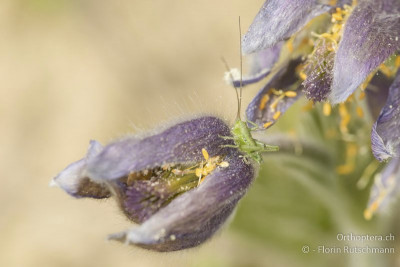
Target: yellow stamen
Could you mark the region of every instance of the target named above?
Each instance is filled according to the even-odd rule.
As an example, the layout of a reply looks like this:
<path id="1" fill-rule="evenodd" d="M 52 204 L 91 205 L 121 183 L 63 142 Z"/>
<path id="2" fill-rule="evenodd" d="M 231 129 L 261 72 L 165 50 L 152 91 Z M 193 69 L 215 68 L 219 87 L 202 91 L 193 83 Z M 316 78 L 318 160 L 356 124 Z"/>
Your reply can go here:
<path id="1" fill-rule="evenodd" d="M 286 43 L 286 45 L 290 53 L 292 53 L 294 50 L 293 42 L 294 40 L 294 36 L 290 38 Z"/>
<path id="2" fill-rule="evenodd" d="M 223 168 L 229 167 L 229 163 L 225 161 L 222 162 L 218 165 Z"/>
<path id="3" fill-rule="evenodd" d="M 347 142 L 346 151 L 346 163 L 342 165 L 339 165 L 336 169 L 337 173 L 341 175 L 344 175 L 352 173 L 354 171 L 355 167 L 356 158 L 358 150 L 358 146 L 356 144 L 348 143 Z"/>
<path id="4" fill-rule="evenodd" d="M 283 99 L 285 95 L 283 94 L 279 96 L 271 103 L 270 108 L 272 111 L 276 111 L 274 110 L 276 109 L 279 102 Z"/>
<path id="5" fill-rule="evenodd" d="M 336 6 L 337 4 L 337 0 L 329 0 L 329 3 L 328 4 L 332 6 Z"/>
<path id="6" fill-rule="evenodd" d="M 376 186 L 377 194 L 376 198 L 372 204 L 364 211 L 364 217 L 366 220 L 370 220 L 375 212 L 377 211 L 388 194 L 392 193 L 395 188 L 395 182 L 396 176 L 394 175 L 389 176 L 386 181 L 386 187 L 382 182 L 382 176 L 381 174 L 377 174 L 374 179 L 374 185 Z"/>
<path id="7" fill-rule="evenodd" d="M 348 131 L 347 125 L 349 124 L 351 117 L 349 113 L 345 104 L 343 103 L 339 105 L 339 114 L 341 118 L 340 127 L 341 132 L 343 133 L 347 133 Z"/>
<path id="8" fill-rule="evenodd" d="M 296 97 L 297 96 L 297 92 L 293 91 L 287 91 L 286 93 L 285 91 L 285 96 L 291 98 Z"/>
<path id="9" fill-rule="evenodd" d="M 281 113 L 281 111 L 278 111 L 274 113 L 273 118 L 275 120 L 276 120 L 280 117 Z"/>
<path id="10" fill-rule="evenodd" d="M 306 66 L 308 65 L 306 64 L 300 64 L 295 68 L 295 72 L 300 79 L 305 80 L 306 80 L 307 76 L 304 71 Z M 309 41 L 312 41 L 310 38 Z M 310 44 L 313 45 L 315 44 Z"/>
<path id="11" fill-rule="evenodd" d="M 331 31 L 333 32 L 331 33 L 338 34 L 340 32 L 343 27 L 343 25 L 339 24 L 334 24 L 332 27 Z"/>
<path id="12" fill-rule="evenodd" d="M 374 71 L 370 73 L 365 80 L 360 86 L 360 88 L 363 92 L 365 90 L 375 74 L 376 74 L 376 71 Z"/>
<path id="13" fill-rule="evenodd" d="M 390 68 L 383 63 L 379 66 L 379 69 L 386 77 L 390 77 L 394 76 L 395 72 L 390 69 Z"/>
<path id="14" fill-rule="evenodd" d="M 372 206 L 369 208 L 364 210 L 364 215 L 363 213 L 365 220 L 367 220 L 368 221 L 372 219 L 373 215 L 374 211 L 375 213 L 376 207 L 373 208 L 375 209 L 373 212 L 372 207 Z"/>
<path id="15" fill-rule="evenodd" d="M 209 157 L 209 155 L 207 151 L 205 151 L 207 150 L 203 148 L 202 151 L 203 156 L 206 161 L 208 161 Z"/>
<path id="16" fill-rule="evenodd" d="M 328 103 L 324 103 L 323 106 L 323 113 L 325 116 L 329 116 L 331 113 L 331 109 L 332 111 L 331 105 Z"/>
<path id="17" fill-rule="evenodd" d="M 274 88 L 272 88 L 271 87 L 270 92 L 278 96 L 282 95 L 283 93 L 283 91 L 282 90 L 278 90 Z"/>
<path id="18" fill-rule="evenodd" d="M 201 162 L 200 166 L 194 170 L 195 175 L 199 177 L 199 180 L 198 185 L 199 185 L 203 182 L 205 177 L 215 170 L 217 166 L 219 166 L 223 168 L 225 168 L 229 166 L 229 162 L 223 161 L 221 163 L 221 159 L 219 156 L 211 157 L 209 155 L 207 151 L 203 147 L 202 152 L 203 156 L 206 162 Z"/>
<path id="19" fill-rule="evenodd" d="M 265 129 L 272 125 L 274 123 L 272 122 L 267 122 L 263 124 L 263 128 L 265 128 Z"/>
<path id="20" fill-rule="evenodd" d="M 343 19 L 343 12 L 341 8 L 336 8 L 336 12 L 332 14 L 332 22 L 334 23 L 338 21 L 342 21 Z"/>
<path id="21" fill-rule="evenodd" d="M 399 68 L 400 66 L 400 56 L 399 54 L 396 58 L 395 63 L 396 68 Z"/>
<path id="22" fill-rule="evenodd" d="M 299 71 L 299 76 L 303 81 L 307 79 L 307 75 L 305 74 L 303 70 L 300 72 Z"/>
<path id="23" fill-rule="evenodd" d="M 359 106 L 358 105 L 356 109 L 357 115 L 361 118 L 365 117 L 364 116 L 364 113 L 362 108 Z"/>
<path id="24" fill-rule="evenodd" d="M 270 98 L 269 94 L 266 94 L 261 98 L 259 106 L 259 110 L 264 110 L 265 107 L 267 102 L 268 102 Z"/>
<path id="25" fill-rule="evenodd" d="M 312 110 L 312 109 L 314 105 L 313 101 L 309 101 L 305 106 L 303 106 L 302 110 L 306 112 Z"/>
<path id="26" fill-rule="evenodd" d="M 195 171 L 196 176 L 201 177 L 202 175 L 203 169 L 201 168 L 197 168 Z"/>
<path id="27" fill-rule="evenodd" d="M 365 188 L 368 184 L 374 172 L 376 172 L 379 166 L 379 162 L 375 160 L 372 160 L 372 161 L 365 169 L 363 173 L 357 183 L 357 188 L 361 190 Z"/>
<path id="28" fill-rule="evenodd" d="M 336 172 L 340 175 L 344 175 L 352 173 L 354 169 L 354 165 L 348 164 L 343 164 L 345 165 L 341 165 L 336 168 Z"/>

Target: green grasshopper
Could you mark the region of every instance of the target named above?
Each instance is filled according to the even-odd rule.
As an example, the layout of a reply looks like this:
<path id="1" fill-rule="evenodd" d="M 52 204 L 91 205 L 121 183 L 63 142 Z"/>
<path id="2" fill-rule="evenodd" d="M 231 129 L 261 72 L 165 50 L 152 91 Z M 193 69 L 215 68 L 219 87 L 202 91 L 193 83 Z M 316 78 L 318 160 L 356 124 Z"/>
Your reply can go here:
<path id="1" fill-rule="evenodd" d="M 258 129 L 258 125 L 255 123 L 247 120 L 245 121 L 241 120 L 240 112 L 241 108 L 242 90 L 242 62 L 241 33 L 240 16 L 239 18 L 239 24 L 240 46 L 240 89 L 234 86 L 236 92 L 238 103 L 238 110 L 236 119 L 231 131 L 232 136 L 221 136 L 221 138 L 233 140 L 235 143 L 235 145 L 225 145 L 225 147 L 232 147 L 237 148 L 244 154 L 243 158 L 246 163 L 249 163 L 248 159 L 252 159 L 259 164 L 262 162 L 262 158 L 261 153 L 266 152 L 278 151 L 280 147 L 268 145 L 257 140 L 252 137 L 251 131 Z M 228 65 L 224 59 L 222 59 L 231 77 L 232 81 L 234 80 L 233 76 Z M 254 127 L 250 128 L 249 129 L 248 124 L 250 124 Z"/>

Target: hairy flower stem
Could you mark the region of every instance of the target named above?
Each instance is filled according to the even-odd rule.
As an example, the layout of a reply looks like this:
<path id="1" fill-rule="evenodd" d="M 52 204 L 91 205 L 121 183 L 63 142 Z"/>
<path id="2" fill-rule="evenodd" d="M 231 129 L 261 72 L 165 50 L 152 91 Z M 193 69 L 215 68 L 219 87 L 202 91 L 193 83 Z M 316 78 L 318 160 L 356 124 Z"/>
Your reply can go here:
<path id="1" fill-rule="evenodd" d="M 266 138 L 259 138 L 259 140 L 273 144 L 279 147 L 279 152 L 273 153 L 281 153 L 305 157 L 322 162 L 328 165 L 332 165 L 333 161 L 332 155 L 327 151 L 323 149 L 323 147 L 318 145 L 318 143 L 307 140 L 297 138 L 283 135 L 273 135 Z"/>

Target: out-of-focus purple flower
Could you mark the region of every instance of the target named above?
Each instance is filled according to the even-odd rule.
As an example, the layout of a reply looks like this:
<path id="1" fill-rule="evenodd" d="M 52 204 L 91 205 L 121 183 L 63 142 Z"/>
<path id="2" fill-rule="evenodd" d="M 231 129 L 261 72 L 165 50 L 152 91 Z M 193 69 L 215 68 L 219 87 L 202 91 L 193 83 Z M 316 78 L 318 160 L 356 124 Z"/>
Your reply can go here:
<path id="1" fill-rule="evenodd" d="M 375 177 L 375 181 L 371 191 L 369 202 L 364 216 L 369 220 L 375 212 L 384 208 L 390 203 L 390 199 L 394 197 L 399 190 L 400 184 L 400 98 L 400 70 L 399 70 L 391 86 L 390 85 L 387 101 L 380 114 L 377 120 L 372 127 L 371 139 L 372 149 L 375 157 L 380 161 L 390 160 L 390 161 L 383 171 Z"/>
<path id="2" fill-rule="evenodd" d="M 383 171 L 377 174 L 374 179 L 374 183 L 371 189 L 370 197 L 368 202 L 367 207 L 364 213 L 364 217 L 368 220 L 372 218 L 372 217 L 377 211 L 382 210 L 388 206 L 398 195 L 400 187 L 400 157 L 396 157 L 391 160 L 383 170 Z M 397 152 L 400 152 L 399 148 Z"/>
<path id="3" fill-rule="evenodd" d="M 110 238 L 152 250 L 163 251 L 173 251 L 197 246 L 213 235 L 227 219 L 255 177 L 255 168 L 250 164 L 244 162 L 238 149 L 226 145 L 233 145 L 233 141 L 223 137 L 231 136 L 229 127 L 220 119 L 213 117 L 201 117 L 177 124 L 159 133 L 142 138 L 130 137 L 102 147 L 99 143 L 92 141 L 86 157 L 70 165 L 52 180 L 52 181 L 74 197 L 106 198 L 111 196 L 115 197 L 121 208 L 128 218 L 139 225 L 124 232 L 111 235 Z"/>
<path id="4" fill-rule="evenodd" d="M 263 5 L 244 37 L 242 46 L 244 55 L 260 51 L 273 46 L 279 42 L 287 39 L 297 32 L 313 18 L 330 10 L 330 6 L 322 4 L 318 1 L 314 0 L 267 0 Z"/>
<path id="5" fill-rule="evenodd" d="M 372 146 L 372 150 L 376 158 L 381 161 L 386 160 L 393 157 L 399 157 L 400 155 L 397 154 L 398 149 L 400 146 L 400 71 L 398 71 L 395 79 L 389 90 L 387 101 L 379 116 L 377 120 L 374 124 L 372 128 L 371 140 Z"/>
<path id="6" fill-rule="evenodd" d="M 391 55 L 400 49 L 400 2 L 397 0 L 363 0 L 356 6 L 346 22 L 342 38 L 336 53 L 333 71 L 333 78 L 330 97 L 331 102 L 336 103 L 345 101 L 363 82 L 372 71 L 373 71 Z"/>
<path id="7" fill-rule="evenodd" d="M 243 39 L 242 45 L 244 54 L 254 53 L 259 56 L 255 64 L 259 65 L 260 61 L 265 60 L 273 75 L 253 100 L 247 110 L 248 118 L 264 128 L 270 127 L 297 98 L 301 97 L 301 90 L 310 101 L 328 101 L 333 104 L 344 102 L 360 87 L 362 91 L 358 94 L 361 100 L 364 94 L 377 96 L 369 103 L 375 103 L 385 101 L 387 93 L 387 84 L 395 75 L 400 65 L 400 1 L 396 0 L 323 1 L 319 0 L 286 0 L 282 1 L 266 0 Z M 387 168 L 392 170 L 397 163 L 400 140 L 399 122 L 400 116 L 399 73 L 391 86 L 387 102 L 372 130 L 372 149 L 376 158 L 381 161 L 395 157 Z M 291 72 L 291 83 L 281 84 L 282 78 L 289 63 L 297 58 L 303 58 L 304 62 Z M 350 119 L 345 107 L 342 103 L 339 112 L 342 119 L 341 131 L 346 132 L 346 126 Z M 294 90 L 293 98 L 287 97 L 281 93 Z M 386 201 L 374 201 L 376 194 L 371 197 L 370 203 L 386 203 Z M 399 173 L 385 170 L 380 177 L 389 177 L 388 173 Z M 376 79 L 375 73 L 384 74 L 386 79 Z M 270 62 L 269 58 L 276 58 L 279 53 L 279 60 Z M 375 114 L 378 107 L 374 105 L 371 111 Z M 273 101 L 279 96 L 279 106 Z M 273 49 L 277 45 L 281 46 L 279 50 Z M 280 95 L 275 95 L 270 92 L 280 92 Z"/>
<path id="8" fill-rule="evenodd" d="M 303 84 L 307 96 L 313 100 L 320 101 L 328 98 L 333 103 L 343 102 L 360 86 L 370 73 L 374 70 L 390 56 L 400 49 L 400 3 L 396 0 L 361 0 L 358 4 L 354 1 L 352 6 L 347 5 L 349 1 L 339 1 L 333 6 L 327 5 L 333 1 L 300 0 L 290 1 L 282 1 L 268 0 L 263 5 L 243 39 L 243 53 L 254 53 L 274 46 L 280 42 L 292 38 L 309 22 L 316 17 L 328 11 L 332 12 L 332 23 L 323 23 L 319 20 L 312 20 L 322 25 L 319 32 L 313 32 L 313 36 L 309 36 L 314 48 L 313 53 L 308 56 L 307 64 L 310 68 L 305 68 L 307 76 Z"/>

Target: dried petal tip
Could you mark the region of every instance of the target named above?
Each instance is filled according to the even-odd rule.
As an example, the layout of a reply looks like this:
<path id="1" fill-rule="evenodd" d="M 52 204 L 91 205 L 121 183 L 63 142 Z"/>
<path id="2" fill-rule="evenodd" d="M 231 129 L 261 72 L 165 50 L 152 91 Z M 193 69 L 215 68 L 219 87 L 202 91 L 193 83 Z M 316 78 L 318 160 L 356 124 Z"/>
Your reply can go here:
<path id="1" fill-rule="evenodd" d="M 84 197 L 99 198 L 105 198 L 110 197 L 111 193 L 109 191 L 106 186 L 100 183 L 92 181 L 86 174 L 87 161 L 96 156 L 101 152 L 102 148 L 101 144 L 96 141 L 91 141 L 86 157 L 69 165 L 50 182 L 50 186 L 57 186 L 61 188 L 69 194 L 75 197 L 80 198 Z"/>

